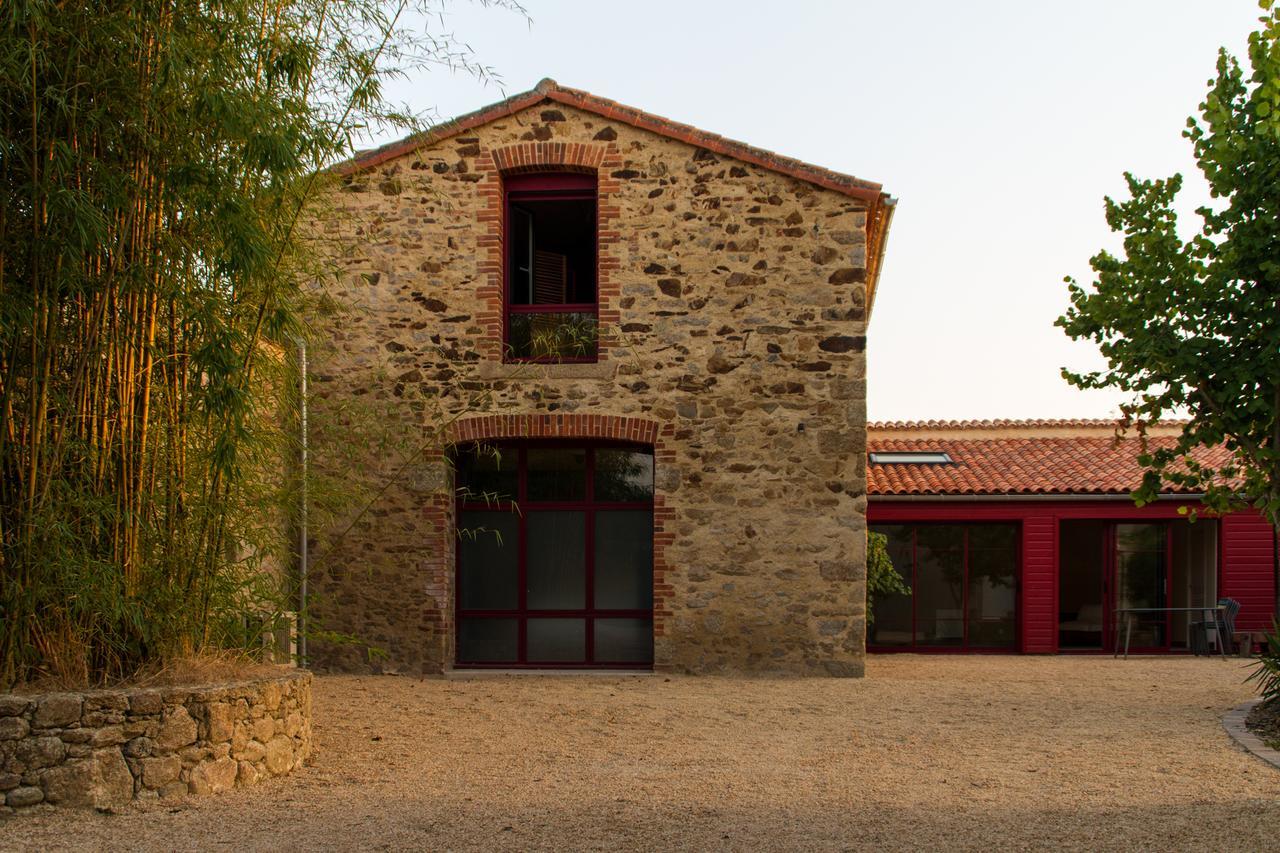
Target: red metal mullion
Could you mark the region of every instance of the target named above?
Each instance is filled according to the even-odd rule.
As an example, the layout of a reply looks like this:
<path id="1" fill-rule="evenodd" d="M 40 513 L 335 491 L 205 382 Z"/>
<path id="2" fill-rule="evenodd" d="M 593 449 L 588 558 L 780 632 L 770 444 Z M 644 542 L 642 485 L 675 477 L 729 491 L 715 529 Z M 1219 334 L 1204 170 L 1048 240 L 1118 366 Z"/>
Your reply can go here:
<path id="1" fill-rule="evenodd" d="M 1104 609 L 1104 628 L 1103 651 L 1114 651 L 1118 627 L 1115 610 L 1116 605 L 1115 590 L 1117 583 L 1117 562 L 1115 558 L 1114 533 L 1115 523 L 1111 522 L 1103 525 L 1102 550 L 1102 571 L 1100 581 L 1102 585 L 1102 593 Z"/>
<path id="2" fill-rule="evenodd" d="M 1162 524 L 1165 530 L 1165 556 L 1164 563 L 1165 585 L 1165 600 L 1164 607 L 1170 607 L 1172 599 L 1172 559 L 1173 555 L 1172 544 L 1172 525 L 1166 522 Z M 1163 648 L 1167 652 L 1172 650 L 1172 612 L 1166 611 L 1164 615 L 1165 629 Z"/>
<path id="3" fill-rule="evenodd" d="M 546 313 L 597 313 L 597 303 L 538 303 L 536 304 L 512 304 L 508 306 L 508 314 L 517 313 L 541 314 Z"/>
<path id="4" fill-rule="evenodd" d="M 502 255 L 503 284 L 502 289 L 502 331 L 500 360 L 506 362 L 509 356 L 508 349 L 510 344 L 509 311 L 513 304 L 511 287 L 514 276 L 514 263 L 509 250 L 510 238 L 510 218 L 511 200 L 510 193 L 504 192 L 503 207 L 502 231 L 499 242 L 499 249 Z"/>
<path id="5" fill-rule="evenodd" d="M 528 610 L 530 618 L 580 618 L 584 617 L 605 618 L 648 618 L 653 612 L 648 609 L 616 609 L 612 608 L 590 609 L 569 608 L 565 609 Z M 496 609 L 464 609 L 459 612 L 464 616 L 481 618 L 514 617 L 519 611 Z"/>
<path id="6" fill-rule="evenodd" d="M 534 190 L 530 191 L 511 190 L 506 193 L 509 200 L 519 202 L 562 201 L 597 201 L 597 193 L 587 190 L 541 191 Z"/>
<path id="7" fill-rule="evenodd" d="M 595 511 L 593 506 L 594 494 L 595 449 L 589 446 L 586 451 L 586 474 L 585 495 L 589 508 L 585 510 L 584 522 L 585 532 L 585 580 L 584 584 L 585 598 L 584 605 L 589 610 L 594 610 L 596 604 L 594 596 L 595 559 L 594 546 L 595 534 L 594 527 Z M 585 650 L 585 662 L 594 663 L 594 618 L 584 616 Z"/>
<path id="8" fill-rule="evenodd" d="M 962 641 L 962 647 L 967 649 L 969 645 L 969 629 L 968 625 L 969 619 L 968 603 L 969 593 L 969 526 L 962 526 Z"/>
<path id="9" fill-rule="evenodd" d="M 520 511 L 518 524 L 519 532 L 518 565 L 518 594 L 517 607 L 518 637 L 517 662 L 527 663 L 527 514 Z M 518 452 L 517 485 L 518 505 L 523 505 L 527 496 L 527 448 L 521 447 Z"/>
<path id="10" fill-rule="evenodd" d="M 918 645 L 917 610 L 918 597 L 916 593 L 919 588 L 917 581 L 918 569 L 918 525 L 912 525 L 912 594 L 911 598 L 912 608 L 912 630 L 911 645 L 913 649 Z"/>

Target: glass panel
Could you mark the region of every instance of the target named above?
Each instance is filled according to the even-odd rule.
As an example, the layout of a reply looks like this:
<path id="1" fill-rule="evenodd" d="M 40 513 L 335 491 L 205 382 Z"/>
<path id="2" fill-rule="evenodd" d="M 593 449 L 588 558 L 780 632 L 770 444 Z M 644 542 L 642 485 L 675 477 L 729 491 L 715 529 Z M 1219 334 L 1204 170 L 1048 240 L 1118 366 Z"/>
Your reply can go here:
<path id="1" fill-rule="evenodd" d="M 527 623 L 526 647 L 528 660 L 532 662 L 585 662 L 586 656 L 585 629 L 585 619 L 529 619 Z"/>
<path id="2" fill-rule="evenodd" d="M 653 500 L 653 456 L 649 453 L 626 450 L 601 448 L 595 451 L 594 496 L 595 501 L 639 502 Z"/>
<path id="3" fill-rule="evenodd" d="M 1103 579 L 1108 560 L 1106 554 L 1106 525 L 1097 521 L 1063 521 L 1060 526 L 1059 547 L 1058 625 L 1059 647 L 1063 649 L 1102 649 L 1108 629 L 1103 591 Z"/>
<path id="4" fill-rule="evenodd" d="M 1212 606 L 1217 600 L 1216 580 L 1217 570 L 1217 524 L 1215 520 L 1201 518 L 1194 522 L 1183 520 L 1170 523 L 1172 560 L 1170 567 L 1171 606 L 1189 608 Z M 1177 648 L 1188 648 L 1192 646 L 1192 634 L 1204 632 L 1211 642 L 1216 638 L 1212 627 L 1199 628 L 1198 623 L 1213 622 L 1212 611 L 1175 612 L 1171 616 L 1170 637 L 1171 645 Z"/>
<path id="5" fill-rule="evenodd" d="M 526 521 L 527 608 L 532 609 L 581 609 L 585 607 L 585 513 L 578 511 L 529 512 Z"/>
<path id="6" fill-rule="evenodd" d="M 594 358 L 597 353 L 598 323 L 594 314 L 582 312 L 513 312 L 508 315 L 509 358 L 532 359 Z"/>
<path id="7" fill-rule="evenodd" d="M 653 530 L 652 513 L 647 510 L 597 511 L 595 518 L 594 555 L 595 561 L 594 595 L 596 609 L 648 609 L 652 607 L 652 590 Z"/>
<path id="8" fill-rule="evenodd" d="M 513 205 L 510 212 L 509 226 L 511 233 L 511 269 L 513 280 L 510 288 L 511 298 L 515 304 L 530 304 L 533 300 L 533 215 L 529 210 Z"/>
<path id="9" fill-rule="evenodd" d="M 1009 525 L 975 525 L 969 528 L 968 581 L 968 645 L 972 647 L 1012 647 L 1015 643 L 1016 577 L 1017 553 L 1015 548 L 1016 528 Z"/>
<path id="10" fill-rule="evenodd" d="M 912 641 L 912 597 L 907 594 L 878 595 L 873 600 L 872 620 L 868 626 L 869 635 L 867 641 L 871 645 L 891 646 L 898 645 L 910 645 Z M 874 525 L 871 530 L 886 535 L 890 560 L 909 588 L 912 583 L 912 564 L 913 528 L 907 525 Z"/>
<path id="11" fill-rule="evenodd" d="M 1117 553 L 1118 602 L 1120 608 L 1157 608 L 1165 606 L 1164 555 L 1151 552 L 1121 553 Z M 1159 647 L 1164 645 L 1166 615 L 1162 613 L 1137 613 L 1132 616 L 1133 626 L 1130 642 L 1132 648 Z M 1122 621 L 1122 631 L 1127 633 L 1127 625 Z M 1130 618 L 1128 614 L 1122 614 L 1123 621 Z"/>
<path id="12" fill-rule="evenodd" d="M 595 619 L 594 628 L 594 660 L 601 662 L 632 663 L 652 663 L 653 655 L 652 621 L 648 619 L 602 619 Z"/>
<path id="13" fill-rule="evenodd" d="M 963 644 L 964 634 L 963 592 L 964 588 L 963 530 L 960 526 L 923 525 L 917 528 L 915 585 L 913 590 L 916 610 L 916 641 L 923 644 L 947 646 Z"/>
<path id="14" fill-rule="evenodd" d="M 1161 524 L 1116 524 L 1116 546 L 1118 551 L 1158 551 L 1163 553 L 1165 549 L 1165 527 Z"/>
<path id="15" fill-rule="evenodd" d="M 457 486 L 459 496 L 464 500 L 489 503 L 499 500 L 515 500 L 517 493 L 518 469 L 518 451 L 513 448 L 500 448 L 492 446 L 463 448 L 456 456 Z"/>
<path id="16" fill-rule="evenodd" d="M 461 609 L 514 609 L 518 607 L 519 518 L 515 513 L 507 511 L 460 512 L 458 520 L 460 574 L 459 587 L 459 601 Z"/>
<path id="17" fill-rule="evenodd" d="M 1162 524 L 1116 524 L 1116 552 L 1117 607 L 1122 608 L 1158 608 L 1166 606 L 1166 527 Z M 1165 646 L 1166 613 L 1139 613 L 1133 615 L 1133 625 L 1130 643 L 1132 648 L 1156 648 Z M 1121 614 L 1122 643 L 1124 636 L 1128 634 L 1128 614 Z"/>
<path id="18" fill-rule="evenodd" d="M 476 618 L 463 618 L 459 622 L 457 659 L 461 662 L 483 663 L 488 662 L 515 662 L 518 657 L 518 620 L 509 618 L 490 619 Z"/>
<path id="19" fill-rule="evenodd" d="M 532 501 L 555 501 L 584 500 L 586 491 L 586 450 L 579 448 L 532 448 L 527 451 L 527 500 Z"/>

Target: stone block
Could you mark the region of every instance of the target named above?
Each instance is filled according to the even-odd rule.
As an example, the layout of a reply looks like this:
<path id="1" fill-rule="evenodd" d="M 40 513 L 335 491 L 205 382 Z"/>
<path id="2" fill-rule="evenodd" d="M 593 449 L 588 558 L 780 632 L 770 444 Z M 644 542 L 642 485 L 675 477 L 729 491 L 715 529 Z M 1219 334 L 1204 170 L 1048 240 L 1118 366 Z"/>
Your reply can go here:
<path id="1" fill-rule="evenodd" d="M 262 685 L 262 702 L 265 708 L 270 711 L 276 710 L 279 706 L 283 693 L 281 685 L 277 682 L 267 682 Z"/>
<path id="2" fill-rule="evenodd" d="M 215 760 L 202 762 L 192 770 L 190 784 L 190 792 L 198 795 L 216 793 L 234 788 L 239 768 L 238 763 L 229 757 Z"/>
<path id="3" fill-rule="evenodd" d="M 231 741 L 232 751 L 237 754 L 243 751 L 252 738 L 252 729 L 246 722 L 238 722 L 234 724 L 234 729 Z"/>
<path id="4" fill-rule="evenodd" d="M 293 740 L 285 735 L 278 735 L 270 740 L 266 745 L 265 756 L 266 769 L 273 775 L 280 775 L 289 771 L 293 764 Z"/>
<path id="5" fill-rule="evenodd" d="M 163 701 L 162 694 L 157 690 L 139 691 L 131 695 L 129 701 L 129 708 L 134 715 L 145 715 L 160 714 L 163 709 Z"/>
<path id="6" fill-rule="evenodd" d="M 141 761 L 141 783 L 148 788 L 158 790 L 178 779 L 182 769 L 182 760 L 176 756 L 171 755 L 162 757 L 146 758 Z"/>
<path id="7" fill-rule="evenodd" d="M 18 716 L 11 716 L 9 717 L 0 717 L 0 740 L 16 740 L 24 737 L 30 732 L 30 727 L 25 718 Z"/>
<path id="8" fill-rule="evenodd" d="M 159 796 L 164 799 L 168 799 L 176 797 L 184 796 L 189 793 L 189 788 L 188 783 L 180 781 L 176 781 L 166 785 L 158 791 Z"/>
<path id="9" fill-rule="evenodd" d="M 256 763 L 262 760 L 266 754 L 266 746 L 258 741 L 254 740 L 248 742 L 242 750 L 235 754 L 237 758 Z"/>
<path id="10" fill-rule="evenodd" d="M 241 786 L 251 786 L 257 784 L 260 779 L 260 774 L 252 762 L 243 760 L 238 762 L 237 784 Z"/>
<path id="11" fill-rule="evenodd" d="M 196 741 L 198 733 L 197 723 L 182 705 L 171 709 L 164 714 L 159 731 L 155 738 L 156 745 L 163 751 L 173 751 L 191 744 Z"/>
<path id="12" fill-rule="evenodd" d="M 219 702 L 205 705 L 205 738 L 211 742 L 218 743 L 231 740 L 234 731 L 233 710 L 229 704 Z"/>
<path id="13" fill-rule="evenodd" d="M 121 744 L 125 742 L 125 736 L 123 727 L 119 725 L 112 725 L 98 729 L 94 731 L 90 740 L 90 744 L 95 747 L 113 746 Z"/>
<path id="14" fill-rule="evenodd" d="M 24 697 L 8 694 L 9 695 L 0 694 L 0 717 L 17 716 L 25 714 L 32 704 L 31 700 Z"/>
<path id="15" fill-rule="evenodd" d="M 5 798 L 5 803 L 9 806 L 14 808 L 34 805 L 44 800 L 44 793 L 40 787 L 32 786 L 22 786 L 9 791 Z"/>
<path id="16" fill-rule="evenodd" d="M 275 719 L 265 716 L 260 718 L 254 723 L 253 730 L 254 738 L 259 741 L 266 743 L 270 741 L 275 732 Z"/>
<path id="17" fill-rule="evenodd" d="M 0 773 L 0 792 L 11 790 L 19 786 L 22 782 L 22 778 L 20 774 L 8 772 Z"/>
<path id="18" fill-rule="evenodd" d="M 22 772 L 54 766 L 61 762 L 66 756 L 67 746 L 56 736 L 44 736 L 42 737 L 29 737 L 14 742 L 10 768 L 15 772 Z"/>
<path id="19" fill-rule="evenodd" d="M 33 719 L 35 728 L 46 728 L 61 727 L 79 723 L 81 718 L 83 701 L 81 696 L 77 694 L 64 693 L 46 695 L 39 699 Z"/>
<path id="20" fill-rule="evenodd" d="M 155 746 L 154 741 L 150 738 L 144 736 L 142 737 L 136 737 L 126 743 L 123 747 L 123 754 L 129 757 L 144 757 L 149 756 L 153 753 Z"/>

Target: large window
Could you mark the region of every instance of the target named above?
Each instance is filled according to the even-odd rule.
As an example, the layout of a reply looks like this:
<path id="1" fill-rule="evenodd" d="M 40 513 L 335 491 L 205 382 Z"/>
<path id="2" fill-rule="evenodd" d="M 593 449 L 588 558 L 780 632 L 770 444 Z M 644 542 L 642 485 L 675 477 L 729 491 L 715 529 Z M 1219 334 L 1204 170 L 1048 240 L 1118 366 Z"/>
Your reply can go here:
<path id="1" fill-rule="evenodd" d="M 874 647 L 911 647 L 967 649 L 1010 649 L 1016 646 L 1018 537 L 1015 524 L 893 524 L 871 526 L 873 531 L 886 535 L 891 559 L 911 590 L 911 595 L 879 596 L 874 603 L 873 619 L 867 644 Z"/>
<path id="2" fill-rule="evenodd" d="M 653 456 L 647 449 L 621 445 L 580 446 L 555 443 L 466 448 L 456 456 L 458 480 L 457 663 L 461 666 L 648 667 L 653 661 Z"/>
<path id="3" fill-rule="evenodd" d="M 594 176 L 575 174 L 537 174 L 513 176 L 506 179 L 506 352 L 511 361 L 595 361 L 597 352 L 598 297 L 597 292 L 597 234 L 596 181 Z"/>

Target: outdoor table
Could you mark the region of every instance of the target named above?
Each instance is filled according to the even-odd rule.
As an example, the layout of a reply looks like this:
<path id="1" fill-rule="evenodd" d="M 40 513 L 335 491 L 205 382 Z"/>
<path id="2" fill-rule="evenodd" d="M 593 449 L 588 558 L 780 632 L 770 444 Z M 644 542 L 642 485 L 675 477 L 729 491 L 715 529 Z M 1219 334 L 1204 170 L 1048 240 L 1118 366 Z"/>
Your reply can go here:
<path id="1" fill-rule="evenodd" d="M 1180 612 L 1199 613 L 1206 617 L 1205 621 L 1209 621 L 1207 614 L 1214 613 L 1212 621 L 1216 628 L 1217 644 L 1221 657 L 1226 658 L 1225 643 L 1221 634 L 1222 617 L 1226 609 L 1225 606 L 1215 604 L 1198 607 L 1158 607 L 1116 608 L 1116 630 L 1118 635 L 1120 618 L 1123 613 L 1126 617 L 1126 624 L 1124 648 L 1124 659 L 1127 660 L 1135 614 L 1144 613 L 1167 613 Z M 1117 647 L 1113 653 L 1113 658 L 1119 655 L 1121 650 Z"/>

